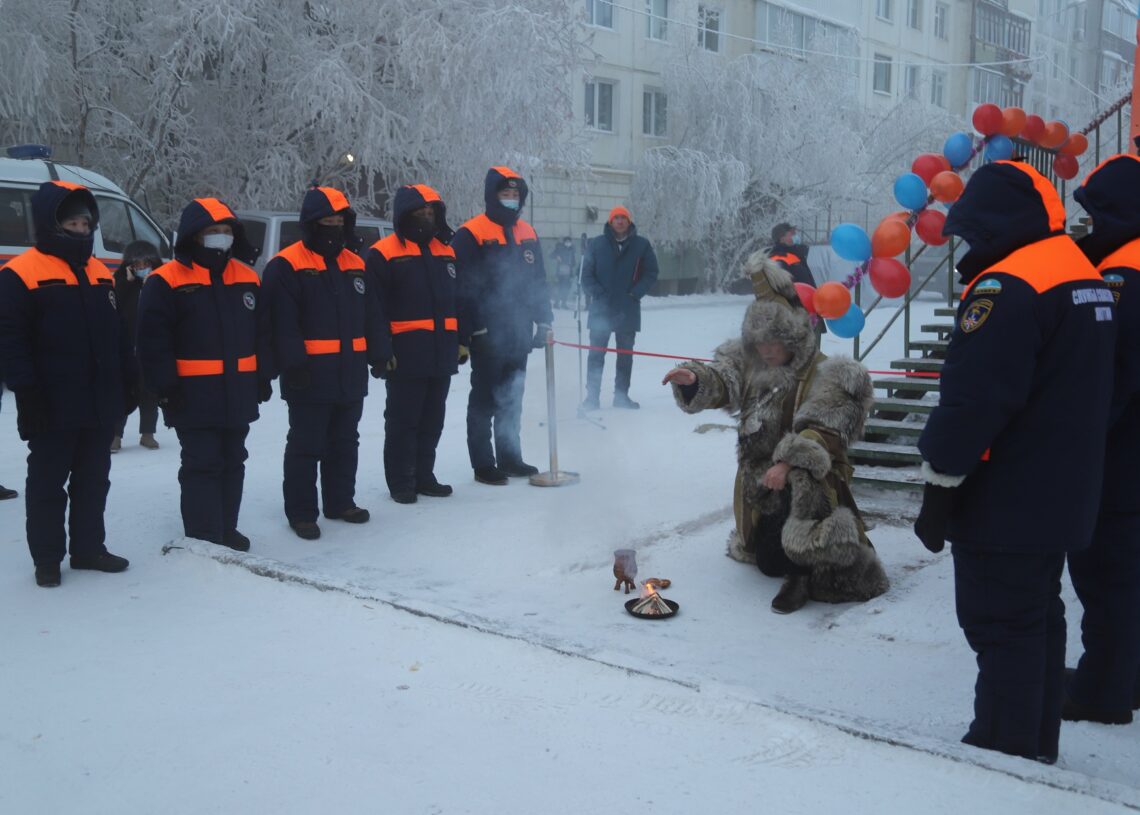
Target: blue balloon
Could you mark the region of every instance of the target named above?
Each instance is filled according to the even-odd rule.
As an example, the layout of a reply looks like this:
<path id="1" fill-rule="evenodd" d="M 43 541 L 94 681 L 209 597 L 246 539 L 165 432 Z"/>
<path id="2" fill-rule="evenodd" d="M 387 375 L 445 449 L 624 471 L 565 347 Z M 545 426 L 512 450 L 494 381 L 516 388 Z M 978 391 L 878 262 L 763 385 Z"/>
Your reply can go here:
<path id="1" fill-rule="evenodd" d="M 985 148 L 984 157 L 986 161 L 1001 161 L 1010 159 L 1012 157 L 1014 148 L 1013 142 L 1007 137 L 1000 134 L 990 137 Z"/>
<path id="2" fill-rule="evenodd" d="M 928 190 L 921 177 L 914 173 L 905 173 L 897 178 L 894 184 L 894 195 L 896 200 L 905 210 L 920 210 L 927 204 Z"/>
<path id="3" fill-rule="evenodd" d="M 963 132 L 956 132 L 946 139 L 942 153 L 954 169 L 963 166 L 971 159 L 973 151 L 973 141 L 970 135 Z"/>
<path id="4" fill-rule="evenodd" d="M 843 259 L 859 263 L 868 260 L 871 256 L 872 250 L 870 238 L 862 228 L 854 224 L 843 223 L 837 226 L 831 232 L 831 245 L 836 254 Z"/>
<path id="5" fill-rule="evenodd" d="M 824 320 L 828 330 L 838 337 L 846 339 L 853 338 L 859 334 L 865 325 L 865 318 L 863 313 L 856 303 L 852 303 L 845 315 L 839 318 Z"/>

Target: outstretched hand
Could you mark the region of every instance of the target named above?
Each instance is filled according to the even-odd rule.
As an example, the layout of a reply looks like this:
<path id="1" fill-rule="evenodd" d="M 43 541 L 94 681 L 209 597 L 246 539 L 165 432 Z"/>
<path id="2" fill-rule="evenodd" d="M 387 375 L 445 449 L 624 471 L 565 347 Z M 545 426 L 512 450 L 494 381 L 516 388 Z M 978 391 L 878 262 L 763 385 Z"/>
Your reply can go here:
<path id="1" fill-rule="evenodd" d="M 675 384 L 681 386 L 686 386 L 695 384 L 697 380 L 696 374 L 690 369 L 680 367 L 676 367 L 669 371 L 662 380 L 662 384 Z"/>

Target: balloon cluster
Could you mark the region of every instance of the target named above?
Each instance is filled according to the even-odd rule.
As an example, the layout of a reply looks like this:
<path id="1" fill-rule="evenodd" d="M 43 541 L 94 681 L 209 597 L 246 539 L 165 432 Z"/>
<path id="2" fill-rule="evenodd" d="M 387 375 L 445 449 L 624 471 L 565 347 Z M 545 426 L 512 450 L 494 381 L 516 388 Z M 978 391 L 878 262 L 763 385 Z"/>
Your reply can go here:
<path id="1" fill-rule="evenodd" d="M 1053 171 L 1059 177 L 1065 180 L 1072 180 L 1079 172 L 1078 158 L 1089 148 L 1088 138 L 1083 134 L 1071 132 L 1067 123 L 1062 120 L 1046 121 L 1041 117 L 1033 114 L 1027 115 L 1023 109 L 1015 107 L 1001 109 L 996 105 L 988 103 L 979 106 L 974 112 L 972 119 L 975 128 L 984 138 L 986 160 L 1001 160 L 1011 158 L 1013 151 L 1013 137 L 1036 146 L 1054 152 Z"/>

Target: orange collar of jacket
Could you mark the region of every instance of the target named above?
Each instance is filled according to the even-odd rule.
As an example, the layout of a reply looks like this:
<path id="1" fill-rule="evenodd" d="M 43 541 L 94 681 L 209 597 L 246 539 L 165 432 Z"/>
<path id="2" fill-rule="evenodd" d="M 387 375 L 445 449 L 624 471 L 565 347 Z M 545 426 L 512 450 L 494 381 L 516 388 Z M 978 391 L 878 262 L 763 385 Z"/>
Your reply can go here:
<path id="1" fill-rule="evenodd" d="M 44 285 L 65 285 L 78 286 L 78 281 L 69 264 L 60 258 L 45 253 L 33 247 L 15 257 L 7 263 L 7 267 L 13 270 L 29 290 Z M 98 258 L 90 257 L 87 262 L 85 269 L 88 281 L 91 285 L 108 284 L 113 286 L 114 278 L 109 269 Z"/>
<path id="2" fill-rule="evenodd" d="M 469 220 L 463 226 L 468 229 L 479 244 L 488 243 L 506 244 L 506 235 L 503 227 L 490 219 L 486 214 L 482 213 Z M 537 240 L 537 233 L 528 223 L 520 218 L 513 226 L 513 235 L 517 243 L 527 240 Z"/>
<path id="3" fill-rule="evenodd" d="M 188 266 L 176 259 L 161 266 L 148 277 L 160 278 L 172 288 L 189 285 L 211 286 L 210 271 L 197 264 Z M 223 285 L 232 285 L 246 283 L 260 285 L 260 281 L 255 271 L 236 259 L 230 259 L 223 273 Z"/>
<path id="4" fill-rule="evenodd" d="M 295 271 L 304 269 L 309 270 L 327 270 L 326 260 L 320 255 L 306 247 L 302 241 L 297 241 L 279 252 L 276 257 L 281 258 L 290 264 Z M 354 270 L 361 270 L 365 267 L 363 260 L 349 249 L 344 249 L 338 255 L 336 261 L 341 271 Z"/>
<path id="5" fill-rule="evenodd" d="M 1039 294 L 1066 283 L 1082 280 L 1100 280 L 1099 274 L 1073 240 L 1068 235 L 1058 235 L 1022 247 L 986 269 L 975 277 L 963 292 L 962 299 L 966 299 L 976 284 L 990 274 L 1001 273 L 1023 280 Z"/>

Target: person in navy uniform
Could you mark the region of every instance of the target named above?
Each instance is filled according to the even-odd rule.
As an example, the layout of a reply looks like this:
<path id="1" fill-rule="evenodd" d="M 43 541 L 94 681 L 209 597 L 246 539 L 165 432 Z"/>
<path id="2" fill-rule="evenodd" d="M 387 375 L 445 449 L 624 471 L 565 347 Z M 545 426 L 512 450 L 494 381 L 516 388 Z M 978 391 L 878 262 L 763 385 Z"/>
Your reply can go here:
<path id="1" fill-rule="evenodd" d="M 523 461 L 520 436 L 522 403 L 529 352 L 545 345 L 553 320 L 539 237 L 531 225 L 519 216 L 529 195 L 525 180 L 508 167 L 491 167 L 485 179 L 485 212 L 465 222 L 451 241 L 461 271 L 461 297 L 470 306 L 472 329 L 469 346 L 472 368 L 467 417 L 468 449 L 475 480 L 485 484 L 506 485 L 509 477 L 527 477 L 538 473 L 538 468 Z"/>
<path id="2" fill-rule="evenodd" d="M 91 253 L 99 214 L 94 196 L 85 187 L 60 180 L 43 183 L 31 199 L 36 238 L 35 246 L 14 258 L 0 272 L 0 367 L 17 402 L 19 434 L 29 448 L 25 496 L 27 538 L 39 587 L 53 587 L 61 585 L 61 563 L 70 548 L 70 568 L 119 573 L 129 567 L 128 559 L 109 553 L 105 545 L 104 513 L 109 487 L 111 441 L 124 415 L 131 413 L 136 405 L 137 374 L 126 324 L 117 306 L 112 272 Z"/>
<path id="3" fill-rule="evenodd" d="M 943 368 L 939 404 L 932 412 L 919 440 L 926 486 L 915 530 L 926 547 L 937 553 L 948 539 L 952 544 L 958 622 L 977 657 L 974 716 L 964 743 L 1050 763 L 1057 759 L 1064 687 L 1065 619 L 1059 587 L 1066 554 L 1089 547 L 1099 507 L 1116 329 L 1112 294 L 1088 259 L 1065 233 L 1066 213 L 1053 185 L 1028 165 L 1003 160 L 978 168 L 951 211 L 944 231 L 970 244 L 957 267 L 965 288 Z"/>
<path id="4" fill-rule="evenodd" d="M 137 349 L 145 386 L 158 396 L 166 425 L 175 429 L 181 447 L 181 511 L 185 535 L 241 551 L 249 550 L 250 540 L 237 529 L 247 454 L 245 443 L 251 423 L 259 417 L 258 404 L 271 398 L 273 372 L 270 312 L 260 297 L 260 279 L 250 266 L 258 254 L 245 238 L 244 228 L 228 206 L 216 198 L 198 198 L 188 203 L 181 216 L 173 260 L 149 274 L 142 288 L 138 308 Z"/>
<path id="5" fill-rule="evenodd" d="M 1140 709 L 1140 477 L 1136 464 L 1140 454 L 1140 195 L 1140 157 L 1117 154 L 1095 169 L 1073 195 L 1092 218 L 1092 231 L 1077 243 L 1103 278 L 1115 300 L 1118 329 L 1111 414 L 1106 447 L 1103 484 L 1096 530 L 1089 548 L 1068 554 L 1068 572 L 1084 611 L 1081 622 L 1084 651 L 1070 679 L 1062 714 L 1065 720 L 1127 725 L 1133 721 L 1133 710 Z"/>
<path id="6" fill-rule="evenodd" d="M 367 390 L 369 365 L 384 367 L 391 354 L 377 299 L 366 276 L 364 262 L 354 251 L 356 215 L 345 195 L 334 188 L 315 186 L 303 198 L 300 215 L 302 239 L 285 248 L 264 267 L 264 293 L 272 311 L 275 354 L 281 373 L 281 394 L 289 408 L 289 430 L 285 448 L 283 486 L 285 514 L 293 531 L 304 540 L 319 539 L 317 484 L 319 466 L 324 517 L 356 524 L 368 522 L 371 513 L 355 504 L 359 441 L 358 427 Z"/>

